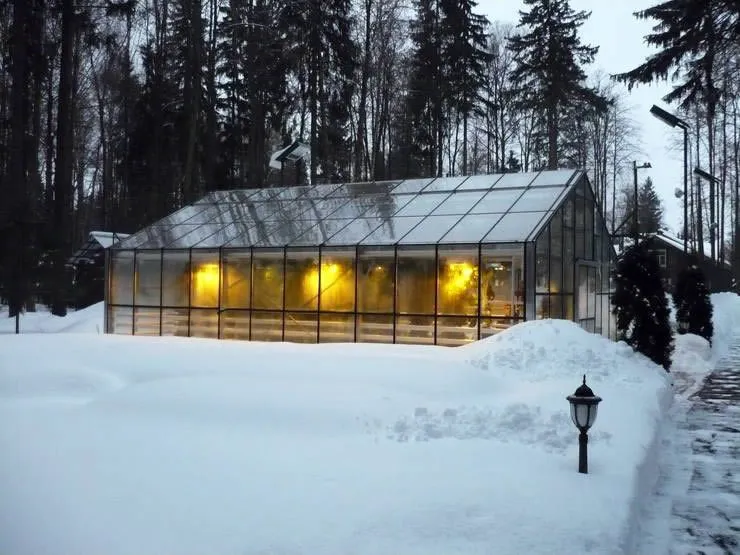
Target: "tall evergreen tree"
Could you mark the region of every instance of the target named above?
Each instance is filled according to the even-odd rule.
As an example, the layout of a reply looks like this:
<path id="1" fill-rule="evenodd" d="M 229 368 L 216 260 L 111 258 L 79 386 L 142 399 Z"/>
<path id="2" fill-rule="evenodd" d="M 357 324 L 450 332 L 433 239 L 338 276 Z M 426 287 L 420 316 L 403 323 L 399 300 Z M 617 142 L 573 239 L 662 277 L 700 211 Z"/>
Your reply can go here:
<path id="1" fill-rule="evenodd" d="M 489 57 L 486 30 L 489 22 L 485 16 L 475 13 L 476 2 L 472 0 L 440 0 L 443 17 L 442 31 L 444 39 L 442 54 L 443 60 L 448 67 L 449 93 L 450 97 L 449 106 L 456 111 L 462 121 L 462 165 L 463 175 L 468 173 L 467 153 L 468 125 L 470 117 L 474 114 L 482 115 L 484 111 L 482 92 L 485 82 Z"/>
<path id="2" fill-rule="evenodd" d="M 649 252 L 647 243 L 643 241 L 626 249 L 619 259 L 613 274 L 615 289 L 611 302 L 616 320 L 618 339 L 624 341 L 637 351 L 643 354 L 668 371 L 670 370 L 673 341 L 669 320 L 668 303 L 661 279 L 660 269 L 656 257 Z"/>
<path id="3" fill-rule="evenodd" d="M 713 308 L 704 274 L 697 264 L 695 260 L 691 260 L 686 268 L 679 273 L 673 294 L 673 300 L 676 313 L 676 320 L 679 324 L 679 333 L 689 333 L 701 336 L 711 343 L 713 335 L 713 324 L 712 320 Z M 680 324 L 684 322 L 689 325 L 685 328 Z"/>
<path id="4" fill-rule="evenodd" d="M 568 0 L 524 0 L 524 4 L 529 7 L 529 11 L 520 11 L 519 28 L 523 28 L 523 33 L 509 38 L 509 47 L 514 52 L 516 66 L 513 74 L 524 106 L 541 110 L 545 115 L 548 150 L 548 169 L 557 169 L 559 164 L 558 144 L 563 110 L 569 106 L 588 105 L 603 109 L 607 107 L 607 101 L 585 83 L 586 76 L 584 66 L 593 62 L 599 48 L 581 44 L 577 29 L 590 17 L 590 12 L 573 12 Z"/>
<path id="5" fill-rule="evenodd" d="M 662 203 L 655 189 L 651 178 L 648 176 L 638 191 L 638 223 L 641 234 L 652 233 L 659 233 L 665 228 Z"/>

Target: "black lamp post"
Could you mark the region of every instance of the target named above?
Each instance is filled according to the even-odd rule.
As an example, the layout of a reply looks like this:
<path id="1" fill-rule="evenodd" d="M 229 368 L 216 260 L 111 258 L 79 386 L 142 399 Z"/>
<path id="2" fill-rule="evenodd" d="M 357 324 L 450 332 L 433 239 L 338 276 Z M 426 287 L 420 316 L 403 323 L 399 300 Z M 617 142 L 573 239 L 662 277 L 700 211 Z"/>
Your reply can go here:
<path id="1" fill-rule="evenodd" d="M 671 127 L 678 127 L 683 130 L 684 138 L 683 142 L 684 158 L 684 189 L 683 193 L 684 201 L 683 207 L 684 217 L 683 235 L 684 243 L 684 252 L 688 254 L 688 135 L 689 125 L 683 120 L 655 105 L 653 105 L 650 110 L 651 114 Z"/>
<path id="2" fill-rule="evenodd" d="M 696 166 L 693 173 L 703 179 L 709 181 L 710 185 L 710 224 L 709 228 L 710 234 L 710 253 L 712 260 L 717 260 L 715 247 L 716 241 L 716 230 L 717 228 L 715 208 L 715 186 L 721 182 L 720 179 Z"/>
<path id="3" fill-rule="evenodd" d="M 570 403 L 571 413 L 571 418 L 574 424 L 580 430 L 579 439 L 579 473 L 588 473 L 588 462 L 587 451 L 588 437 L 587 432 L 594 423 L 596 419 L 598 406 L 602 399 L 594 394 L 590 387 L 586 386 L 586 377 L 584 373 L 582 385 L 577 388 L 573 395 L 568 396 L 567 399 Z"/>

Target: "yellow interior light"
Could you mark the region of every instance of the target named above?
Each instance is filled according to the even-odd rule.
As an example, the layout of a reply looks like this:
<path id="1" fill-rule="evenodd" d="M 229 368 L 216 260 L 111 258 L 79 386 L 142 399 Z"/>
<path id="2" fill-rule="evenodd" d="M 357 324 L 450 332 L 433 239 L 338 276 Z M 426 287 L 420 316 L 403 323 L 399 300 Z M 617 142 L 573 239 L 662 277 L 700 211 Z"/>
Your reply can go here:
<path id="1" fill-rule="evenodd" d="M 446 278 L 444 286 L 446 293 L 450 295 L 457 295 L 471 288 L 472 284 L 471 281 L 476 278 L 476 273 L 477 267 L 467 262 L 452 262 L 447 264 Z"/>
<path id="2" fill-rule="evenodd" d="M 193 304 L 206 305 L 212 305 L 217 303 L 220 278 L 220 271 L 219 264 L 215 263 L 208 263 L 197 266 L 193 271 L 192 280 Z"/>

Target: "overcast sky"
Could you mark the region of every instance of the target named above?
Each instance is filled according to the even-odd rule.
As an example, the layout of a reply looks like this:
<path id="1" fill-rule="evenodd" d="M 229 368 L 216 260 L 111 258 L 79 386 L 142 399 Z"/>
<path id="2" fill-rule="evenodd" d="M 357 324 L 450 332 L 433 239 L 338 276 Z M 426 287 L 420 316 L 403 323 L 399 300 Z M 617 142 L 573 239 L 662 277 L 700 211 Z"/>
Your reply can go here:
<path id="1" fill-rule="evenodd" d="M 653 50 L 644 43 L 644 36 L 649 33 L 654 22 L 650 20 L 638 20 L 631 14 L 655 4 L 658 0 L 615 0 L 595 2 L 591 0 L 570 0 L 571 7 L 575 10 L 591 10 L 591 18 L 582 26 L 580 36 L 584 43 L 600 47 L 594 64 L 586 71 L 591 74 L 599 70 L 609 75 L 631 70 L 642 62 Z M 637 160 L 638 164 L 649 160 L 653 169 L 639 171 L 640 182 L 650 175 L 665 208 L 665 222 L 675 235 L 682 224 L 682 200 L 676 199 L 673 192 L 676 187 L 683 188 L 683 161 L 682 150 L 672 147 L 682 136 L 680 129 L 672 129 L 648 113 L 653 103 L 671 111 L 673 107 L 666 104 L 660 99 L 672 89 L 669 84 L 663 82 L 634 88 L 628 97 L 628 104 L 634 106 L 633 117 L 640 126 L 643 155 Z M 479 0 L 479 11 L 493 21 L 517 24 L 519 19 L 518 11 L 524 8 L 523 2 L 516 0 Z"/>

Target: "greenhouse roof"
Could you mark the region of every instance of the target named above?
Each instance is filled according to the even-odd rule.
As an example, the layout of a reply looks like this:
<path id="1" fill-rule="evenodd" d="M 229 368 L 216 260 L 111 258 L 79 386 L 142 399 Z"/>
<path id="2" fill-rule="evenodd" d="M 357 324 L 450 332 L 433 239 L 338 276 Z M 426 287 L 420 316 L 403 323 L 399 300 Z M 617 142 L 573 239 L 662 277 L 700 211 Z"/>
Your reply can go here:
<path id="1" fill-rule="evenodd" d="M 494 243 L 532 241 L 582 175 L 581 170 L 567 170 L 416 179 L 367 183 L 353 183 L 216 191 L 131 236 L 113 247 L 117 249 L 172 249 L 191 248 L 349 246 Z"/>

